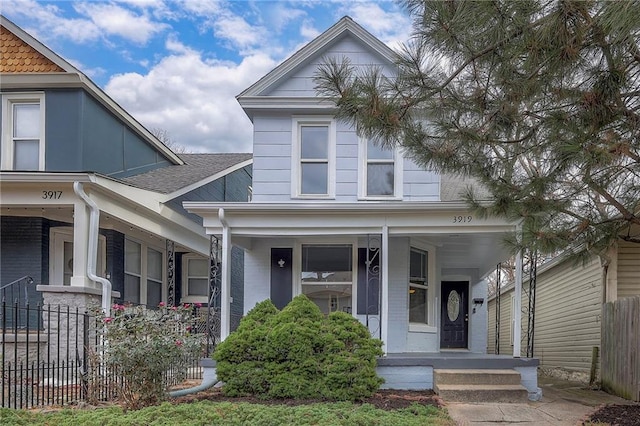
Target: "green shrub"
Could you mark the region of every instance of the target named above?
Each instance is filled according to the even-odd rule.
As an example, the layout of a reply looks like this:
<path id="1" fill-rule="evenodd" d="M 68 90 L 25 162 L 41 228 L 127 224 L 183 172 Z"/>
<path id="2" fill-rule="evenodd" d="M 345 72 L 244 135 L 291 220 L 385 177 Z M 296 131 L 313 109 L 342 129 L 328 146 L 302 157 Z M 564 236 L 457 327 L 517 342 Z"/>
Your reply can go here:
<path id="1" fill-rule="evenodd" d="M 377 357 L 382 355 L 381 341 L 371 338 L 367 329 L 356 319 L 345 313 L 337 312 L 325 317 L 316 305 L 305 296 L 301 295 L 292 300 L 281 312 L 269 301 L 261 302 L 243 318 L 237 330 L 217 347 L 214 357 L 217 361 L 217 377 L 225 383 L 223 390 L 228 396 L 253 395 L 264 398 L 323 398 L 335 400 L 356 400 L 372 395 L 384 381 L 377 376 L 375 370 Z"/>

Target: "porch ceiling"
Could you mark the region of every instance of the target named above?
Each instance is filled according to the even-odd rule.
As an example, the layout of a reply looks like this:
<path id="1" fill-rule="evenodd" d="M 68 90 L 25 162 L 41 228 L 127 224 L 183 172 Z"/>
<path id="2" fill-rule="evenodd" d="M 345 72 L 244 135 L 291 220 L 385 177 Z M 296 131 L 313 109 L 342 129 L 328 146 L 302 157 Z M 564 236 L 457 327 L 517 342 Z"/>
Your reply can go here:
<path id="1" fill-rule="evenodd" d="M 469 268 L 478 268 L 481 276 L 495 269 L 498 263 L 507 260 L 510 256 L 510 252 L 505 246 L 504 242 L 506 234 L 501 232 L 494 233 L 441 234 L 426 235 L 424 238 L 425 241 L 437 247 L 437 260 L 441 268 L 458 268 L 462 269 Z"/>

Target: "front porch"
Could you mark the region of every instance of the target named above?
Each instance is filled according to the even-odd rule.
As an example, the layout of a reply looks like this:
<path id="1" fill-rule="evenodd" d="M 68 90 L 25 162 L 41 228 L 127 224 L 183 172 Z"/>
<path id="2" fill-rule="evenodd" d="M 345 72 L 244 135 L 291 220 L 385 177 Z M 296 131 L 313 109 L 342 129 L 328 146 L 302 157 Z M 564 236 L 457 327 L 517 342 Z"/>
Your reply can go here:
<path id="1" fill-rule="evenodd" d="M 481 371 L 489 375 L 493 372 L 512 370 L 520 374 L 520 383 L 527 391 L 531 400 L 539 394 L 537 378 L 537 368 L 540 360 L 533 358 L 516 358 L 512 356 L 476 353 L 465 351 L 444 351 L 436 353 L 420 352 L 396 353 L 390 353 L 378 359 L 377 373 L 386 380 L 381 388 L 390 389 L 402 389 L 415 390 L 436 389 L 435 370 L 466 370 L 476 372 Z"/>

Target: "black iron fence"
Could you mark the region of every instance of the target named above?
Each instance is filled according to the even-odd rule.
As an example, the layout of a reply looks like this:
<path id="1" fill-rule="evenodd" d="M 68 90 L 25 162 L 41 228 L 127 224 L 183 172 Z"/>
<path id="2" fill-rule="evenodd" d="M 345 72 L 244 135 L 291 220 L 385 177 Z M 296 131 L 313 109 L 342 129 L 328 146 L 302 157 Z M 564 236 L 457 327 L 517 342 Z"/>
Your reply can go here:
<path id="1" fill-rule="evenodd" d="M 0 407 L 25 408 L 56 405 L 60 406 L 77 404 L 82 401 L 94 404 L 103 401 L 112 401 L 118 397 L 119 384 L 122 380 L 117 371 L 107 368 L 104 362 L 98 327 L 103 327 L 102 321 L 92 313 L 79 308 L 71 308 L 67 306 L 34 305 L 2 301 L 0 308 L 1 363 L 0 376 Z M 193 333 L 219 333 L 219 322 L 211 320 L 220 317 L 206 307 L 194 309 L 190 327 Z M 198 358 L 184 360 L 181 367 L 187 366 L 187 379 L 201 379 L 201 371 Z M 203 356 L 209 356 L 214 347 L 207 343 Z M 166 379 L 171 383 L 172 372 L 168 370 Z M 207 342 L 216 340 L 207 338 Z"/>

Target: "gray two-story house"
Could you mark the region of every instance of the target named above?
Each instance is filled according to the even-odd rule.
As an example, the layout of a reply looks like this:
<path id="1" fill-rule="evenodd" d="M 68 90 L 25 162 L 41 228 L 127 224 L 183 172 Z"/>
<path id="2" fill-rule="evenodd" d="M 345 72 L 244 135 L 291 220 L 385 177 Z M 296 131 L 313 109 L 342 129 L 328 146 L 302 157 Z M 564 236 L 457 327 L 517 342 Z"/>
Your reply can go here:
<path id="1" fill-rule="evenodd" d="M 253 124 L 253 200 L 249 203 L 186 202 L 184 208 L 203 217 L 206 231 L 222 240 L 222 338 L 230 332 L 230 248 L 241 247 L 245 254 L 245 313 L 262 300 L 271 299 L 280 309 L 297 294 L 305 294 L 326 313 L 339 310 L 350 313 L 368 327 L 372 335 L 382 339 L 385 355 L 378 366 L 389 387 L 432 388 L 434 368 L 457 368 L 513 366 L 527 372 L 527 389 L 536 390 L 535 360 L 488 360 L 487 352 L 487 283 L 484 277 L 509 256 L 502 244 L 504 233 L 513 231 L 517 225 L 502 218 L 480 218 L 469 212 L 460 195 L 466 187 L 465 181 L 418 167 L 401 149 L 384 149 L 374 142 L 360 137 L 354 128 L 335 119 L 332 101 L 318 97 L 313 80 L 320 64 L 331 57 L 340 61 L 348 57 L 353 67 L 379 67 L 386 76 L 395 73 L 394 52 L 347 16 L 298 51 L 236 97 Z"/>
<path id="2" fill-rule="evenodd" d="M 163 303 L 209 303 L 211 238 L 204 231 L 201 218 L 185 211 L 181 202 L 190 200 L 247 201 L 251 184 L 252 154 L 176 154 L 76 68 L 4 17 L 0 17 L 1 30 L 0 89 L 1 130 L 0 161 L 0 284 L 3 298 L 10 304 L 20 297 L 19 303 L 50 303 L 85 307 L 95 302 L 108 308 L 112 300 L 154 306 Z M 237 248 L 230 257 L 236 265 L 231 276 L 232 297 L 236 300 L 234 318 L 242 316 L 243 284 L 243 252 Z"/>

